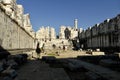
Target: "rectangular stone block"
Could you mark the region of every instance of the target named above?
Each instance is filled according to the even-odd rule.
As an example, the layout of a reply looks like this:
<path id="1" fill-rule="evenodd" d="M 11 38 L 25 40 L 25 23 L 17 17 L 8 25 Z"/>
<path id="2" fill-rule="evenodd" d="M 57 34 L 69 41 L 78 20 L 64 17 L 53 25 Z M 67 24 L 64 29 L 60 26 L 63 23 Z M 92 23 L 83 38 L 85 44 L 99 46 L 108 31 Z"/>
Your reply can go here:
<path id="1" fill-rule="evenodd" d="M 0 62 L 0 72 L 3 71 L 3 64 L 4 63 Z"/>
<path id="2" fill-rule="evenodd" d="M 100 76 L 90 71 L 88 72 L 86 72 L 85 76 L 86 74 L 86 79 L 93 80 L 102 80 Z"/>
<path id="3" fill-rule="evenodd" d="M 79 64 L 74 64 L 70 62 L 69 63 L 65 65 L 63 65 L 71 71 L 76 71 L 82 69 L 80 68 L 84 68 Z"/>
<path id="4" fill-rule="evenodd" d="M 93 52 L 90 54 L 95 55 L 105 55 L 105 53 L 103 52 Z"/>
<path id="5" fill-rule="evenodd" d="M 99 64 L 103 66 L 111 68 L 115 68 L 120 67 L 120 62 L 118 61 L 114 61 L 111 59 L 103 59 L 101 60 L 100 60 Z"/>
<path id="6" fill-rule="evenodd" d="M 44 56 L 43 55 L 42 60 L 47 62 L 50 63 L 55 63 L 56 62 L 56 58 L 53 56 Z"/>
<path id="7" fill-rule="evenodd" d="M 6 64 L 7 66 L 11 66 L 12 69 L 18 69 L 18 65 L 15 61 L 11 59 L 12 60 L 8 60 Z"/>
<path id="8" fill-rule="evenodd" d="M 119 75 L 120 75 L 120 73 L 115 71 L 113 71 L 107 68 L 98 65 L 96 65 L 86 62 L 80 60 L 70 59 L 73 60 L 77 62 L 77 64 L 81 64 L 86 69 L 98 75 L 100 75 L 102 77 L 102 79 L 97 79 L 97 80 L 120 80 L 120 76 Z M 95 79 L 96 79 L 96 78 Z M 93 79 L 92 79 L 93 80 Z"/>
<path id="9" fill-rule="evenodd" d="M 15 70 L 11 69 L 6 69 L 8 70 L 4 70 L 1 74 L 1 76 L 10 76 L 11 78 L 15 78 L 17 76 L 17 72 Z"/>
<path id="10" fill-rule="evenodd" d="M 120 60 L 120 53 L 115 53 L 116 57 L 117 55 Z"/>

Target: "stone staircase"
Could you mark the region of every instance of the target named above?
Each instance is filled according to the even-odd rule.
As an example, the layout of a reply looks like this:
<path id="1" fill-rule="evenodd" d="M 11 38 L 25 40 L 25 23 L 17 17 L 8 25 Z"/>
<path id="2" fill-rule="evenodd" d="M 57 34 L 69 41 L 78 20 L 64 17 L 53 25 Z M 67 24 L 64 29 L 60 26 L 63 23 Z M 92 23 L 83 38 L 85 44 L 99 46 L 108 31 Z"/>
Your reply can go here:
<path id="1" fill-rule="evenodd" d="M 69 40 L 60 40 L 56 39 L 56 40 L 47 41 L 45 44 L 45 49 L 53 49 L 52 45 L 55 44 L 57 49 L 58 48 L 60 47 L 58 46 L 69 45 L 67 46 L 72 45 L 67 41 Z M 65 43 L 62 43 L 63 42 Z"/>

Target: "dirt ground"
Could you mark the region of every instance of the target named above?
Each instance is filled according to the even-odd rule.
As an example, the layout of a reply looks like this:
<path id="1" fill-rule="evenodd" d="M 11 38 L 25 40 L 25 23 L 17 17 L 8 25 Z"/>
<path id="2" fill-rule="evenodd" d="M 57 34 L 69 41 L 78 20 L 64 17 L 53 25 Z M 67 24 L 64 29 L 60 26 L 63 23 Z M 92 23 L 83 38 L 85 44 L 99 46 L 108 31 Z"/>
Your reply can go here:
<path id="1" fill-rule="evenodd" d="M 85 80 L 85 75 L 84 71 L 80 71 L 72 72 L 68 70 L 63 68 L 59 65 L 58 66 L 59 67 L 52 67 L 50 66 L 51 64 L 46 63 L 45 62 L 41 60 L 37 60 L 36 58 L 37 58 L 36 54 L 33 50 L 32 52 L 28 52 L 30 56 L 31 53 L 32 57 L 33 58 L 29 58 L 28 62 L 25 65 L 21 66 L 21 67 L 18 71 L 18 80 Z M 41 57 L 39 58 L 42 58 L 42 56 L 53 56 L 58 59 L 67 58 L 65 59 L 70 58 L 74 58 L 78 56 L 79 55 L 85 55 L 85 52 L 75 51 L 68 50 L 66 51 L 60 50 L 62 51 L 54 50 L 48 50 L 44 53 L 41 53 Z M 56 64 L 52 64 L 53 65 L 57 66 L 58 65 Z M 57 53 L 55 52 L 59 52 L 59 56 Z"/>
<path id="2" fill-rule="evenodd" d="M 84 60 L 77 61 L 81 63 L 80 64 L 84 62 L 86 62 L 90 63 L 88 67 L 89 67 L 91 63 L 92 64 L 96 62 L 98 63 L 98 67 L 95 68 L 96 63 L 93 67 L 90 67 L 90 69 L 92 69 L 96 71 L 96 70 L 100 72 L 102 68 L 104 71 L 104 67 L 99 69 L 100 65 L 102 67 L 97 60 L 93 60 L 97 58 L 93 58 L 94 59 L 90 61 L 89 59 L 93 59 L 90 57 L 88 55 L 92 55 L 90 54 L 86 54 L 86 51 L 81 51 L 65 50 L 45 50 L 45 52 L 42 52 L 40 55 L 39 60 L 36 53 L 34 49 L 33 51 L 26 52 L 22 52 L 28 54 L 28 60 L 25 64 L 21 65 L 19 69 L 17 70 L 16 70 L 18 74 L 16 78 L 13 80 L 90 80 L 89 77 L 89 75 L 91 75 L 90 71 L 92 71 L 85 67 L 83 68 L 84 67 L 77 68 L 73 68 L 75 67 L 74 64 L 75 65 L 73 61 L 79 59 L 79 57 L 82 57 L 82 60 L 84 56 L 85 60 L 84 58 Z M 69 64 L 72 62 L 68 62 L 70 59 L 71 61 L 71 58 L 74 65 L 73 65 Z M 108 73 L 112 71 L 111 70 L 109 70 L 105 72 L 109 72 L 106 74 L 110 74 Z M 96 76 L 94 75 L 92 75 L 93 78 Z M 86 73 L 88 73 L 88 78 L 86 74 Z M 93 79 L 96 80 L 98 80 L 99 79 Z M 100 80 L 104 80 L 102 79 L 100 79 Z M 87 57 L 85 58 L 86 55 Z M 74 69 L 76 70 L 71 70 Z M 113 74 L 112 76 L 114 77 Z M 90 79 L 92 80 L 94 80 L 92 79 Z"/>

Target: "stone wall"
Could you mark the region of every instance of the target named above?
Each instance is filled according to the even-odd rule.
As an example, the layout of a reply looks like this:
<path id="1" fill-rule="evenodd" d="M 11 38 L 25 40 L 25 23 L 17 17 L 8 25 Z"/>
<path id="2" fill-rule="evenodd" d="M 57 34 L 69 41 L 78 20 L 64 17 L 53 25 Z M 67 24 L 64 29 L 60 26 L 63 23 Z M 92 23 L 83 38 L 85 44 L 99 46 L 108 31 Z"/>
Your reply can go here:
<path id="1" fill-rule="evenodd" d="M 66 26 L 62 26 L 64 25 L 60 26 L 59 39 L 73 39 L 77 37 L 78 37 L 78 31 L 80 30 L 76 29 L 74 28 L 76 27 Z"/>
<path id="2" fill-rule="evenodd" d="M 34 37 L 23 28 L 19 23 L 18 21 L 11 17 L 13 16 L 6 13 L 6 8 L 5 10 L 1 3 L 0 4 L 0 48 L 1 48 L 0 50 L 2 50 L 2 48 L 6 50 L 21 49 L 22 49 L 34 48 Z"/>
<path id="3" fill-rule="evenodd" d="M 36 32 L 36 39 L 37 37 L 38 41 L 42 41 L 40 40 L 45 41 L 52 40 L 56 39 L 56 33 L 54 28 L 52 27 L 46 26 L 48 27 L 41 26 L 43 27 L 39 27 L 41 28 Z"/>
<path id="4" fill-rule="evenodd" d="M 116 51 L 118 50 L 119 52 L 120 46 L 120 15 L 117 15 L 116 17 L 109 19 L 108 19 L 103 22 L 99 24 L 97 24 L 92 27 L 88 28 L 89 29 L 82 31 L 84 32 L 79 33 L 79 35 L 80 45 L 84 45 L 84 48 L 90 48 L 94 49 L 98 48 L 105 49 L 116 49 Z"/>
<path id="5" fill-rule="evenodd" d="M 54 49 L 53 46 L 54 44 L 56 46 L 55 49 L 63 49 L 63 46 L 65 46 L 69 49 L 71 49 L 71 45 L 72 45 L 71 41 L 69 41 L 65 39 L 53 39 L 55 40 L 48 41 L 44 43 L 45 45 L 44 46 L 46 50 L 49 49 L 49 50 L 52 49 L 53 50 Z"/>

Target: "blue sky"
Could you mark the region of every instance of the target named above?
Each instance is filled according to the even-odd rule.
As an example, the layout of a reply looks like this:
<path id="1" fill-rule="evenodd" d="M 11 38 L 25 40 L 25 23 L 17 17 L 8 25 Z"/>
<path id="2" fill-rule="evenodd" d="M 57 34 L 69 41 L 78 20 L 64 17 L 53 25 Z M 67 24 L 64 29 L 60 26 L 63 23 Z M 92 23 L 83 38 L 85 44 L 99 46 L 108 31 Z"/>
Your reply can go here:
<path id="1" fill-rule="evenodd" d="M 91 26 L 95 25 L 96 23 L 100 23 L 104 21 L 105 19 L 112 18 L 120 14 L 120 0 L 33 0 L 17 0 L 17 4 L 22 4 L 24 8 L 24 13 L 29 13 L 30 15 L 31 21 L 34 31 L 36 31 L 42 26 L 50 26 L 55 28 L 58 33 L 61 25 L 72 26 L 74 25 L 74 19 L 78 19 L 78 27 L 81 28 L 86 29 Z"/>

